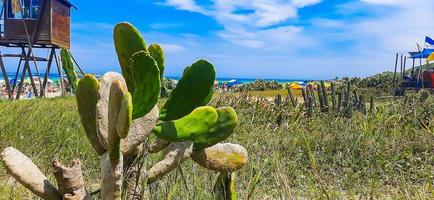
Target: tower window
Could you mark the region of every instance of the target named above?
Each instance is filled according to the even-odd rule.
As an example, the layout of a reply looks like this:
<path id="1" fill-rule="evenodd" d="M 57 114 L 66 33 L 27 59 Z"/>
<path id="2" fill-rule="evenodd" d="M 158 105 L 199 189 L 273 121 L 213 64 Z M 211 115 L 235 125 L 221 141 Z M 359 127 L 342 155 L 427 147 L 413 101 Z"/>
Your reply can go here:
<path id="1" fill-rule="evenodd" d="M 40 0 L 8 0 L 8 8 L 7 17 L 10 19 L 38 19 L 39 15 L 40 7 Z"/>

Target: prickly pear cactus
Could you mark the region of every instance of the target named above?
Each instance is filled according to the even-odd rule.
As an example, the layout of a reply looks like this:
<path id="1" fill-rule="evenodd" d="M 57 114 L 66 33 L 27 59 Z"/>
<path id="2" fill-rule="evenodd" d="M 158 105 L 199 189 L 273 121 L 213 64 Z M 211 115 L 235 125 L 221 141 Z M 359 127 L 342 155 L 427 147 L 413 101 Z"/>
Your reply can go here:
<path id="1" fill-rule="evenodd" d="M 235 187 L 235 173 L 227 172 L 222 172 L 218 177 L 214 186 L 214 193 L 216 197 L 214 197 L 218 200 L 235 200 L 237 199 L 237 195 Z"/>
<path id="2" fill-rule="evenodd" d="M 107 148 L 108 142 L 108 107 L 110 88 L 114 80 L 118 80 L 125 84 L 123 77 L 119 74 L 115 72 L 109 72 L 104 74 L 100 81 L 100 88 L 98 92 L 97 114 L 97 118 L 98 136 L 101 143 L 103 147 Z M 143 143 L 151 132 L 157 122 L 158 118 L 158 108 L 156 105 L 149 113 L 142 117 L 134 120 L 133 119 L 129 133 L 127 137 L 121 141 L 121 150 L 123 154 L 128 154 L 134 151 L 136 147 Z"/>
<path id="3" fill-rule="evenodd" d="M 88 74 L 81 78 L 77 86 L 76 93 L 76 98 L 78 110 L 83 127 L 87 136 L 95 151 L 101 156 L 106 150 L 101 143 L 98 137 L 97 121 L 96 116 L 97 116 L 96 111 L 97 111 L 96 107 L 98 99 L 99 83 L 97 79 L 92 75 Z"/>
<path id="4" fill-rule="evenodd" d="M 135 86 L 132 75 L 131 60 L 130 60 L 134 54 L 140 51 L 147 51 L 147 47 L 145 41 L 138 30 L 131 24 L 126 22 L 122 22 L 115 26 L 113 35 L 114 39 L 115 48 L 117 53 L 119 62 L 122 70 L 122 73 L 125 79 L 128 89 L 130 93 L 134 93 L 135 89 Z"/>
<path id="5" fill-rule="evenodd" d="M 223 144 L 217 144 L 199 151 L 194 151 L 191 156 L 192 159 L 201 166 L 214 171 L 220 172 L 224 172 L 228 171 L 232 172 L 236 171 L 240 169 L 247 163 L 248 159 L 248 154 L 246 149 L 240 145 L 236 144 L 227 143 Z"/>
<path id="6" fill-rule="evenodd" d="M 1 159 L 10 175 L 18 181 L 25 187 L 31 191 L 36 195 L 41 198 L 47 200 L 61 200 L 62 196 L 56 188 L 46 177 L 34 163 L 25 155 L 16 149 L 12 147 L 7 147 L 2 151 L 1 155 Z"/>
<path id="7" fill-rule="evenodd" d="M 127 136 L 131 123 L 131 117 L 132 113 L 131 104 L 131 96 L 127 90 L 125 86 L 120 80 L 114 80 L 111 86 L 109 98 L 108 113 L 108 118 L 109 122 L 108 127 L 108 152 L 112 163 L 117 163 L 119 160 L 121 152 L 120 147 L 120 142 L 121 138 L 125 138 Z"/>
<path id="8" fill-rule="evenodd" d="M 213 92 L 214 87 L 215 75 L 215 70 L 213 65 L 208 62 L 204 60 L 200 60 L 190 66 L 191 67 L 186 68 L 181 79 L 178 82 L 177 86 L 171 93 L 165 104 L 162 108 L 160 112 L 160 120 L 165 121 L 175 120 L 185 116 L 191 112 L 197 107 L 206 105 L 209 102 Z"/>
<path id="9" fill-rule="evenodd" d="M 172 141 L 183 141 L 190 140 L 192 141 L 199 136 L 206 133 L 217 123 L 218 117 L 217 111 L 213 107 L 209 106 L 204 106 L 195 109 L 191 113 L 184 117 L 177 120 L 163 122 L 159 124 L 155 127 L 153 132 L 156 136 L 165 140 Z"/>
<path id="10" fill-rule="evenodd" d="M 160 95 L 161 89 L 160 72 L 158 68 L 157 63 L 151 56 L 148 52 L 140 51 L 133 55 L 131 59 L 131 64 L 134 86 L 135 84 L 135 89 L 133 95 L 133 119 L 136 119 L 142 117 L 148 113 L 157 103 Z"/>
<path id="11" fill-rule="evenodd" d="M 150 54 L 155 60 L 157 62 L 160 73 L 160 78 L 162 79 L 164 74 L 165 64 L 165 60 L 163 48 L 158 44 L 152 44 L 148 47 L 148 51 Z"/>
<path id="12" fill-rule="evenodd" d="M 75 91 L 76 88 L 78 83 L 78 77 L 75 70 L 71 54 L 68 49 L 64 48 L 62 48 L 60 54 L 62 66 L 67 76 L 68 80 L 71 85 L 73 91 Z"/>
<path id="13" fill-rule="evenodd" d="M 205 149 L 204 148 L 212 146 L 224 140 L 230 136 L 235 130 L 239 122 L 237 115 L 235 111 L 232 107 L 223 107 L 216 110 L 218 115 L 218 118 L 216 123 L 207 133 L 200 136 L 194 139 L 194 151 Z"/>
<path id="14" fill-rule="evenodd" d="M 242 146 L 234 144 L 217 144 L 233 134 L 238 123 L 236 111 L 230 107 L 216 109 L 210 106 L 206 106 L 212 97 L 215 78 L 215 70 L 213 65 L 204 60 L 198 61 L 185 69 L 182 77 L 164 105 L 160 113 L 156 104 L 160 95 L 161 79 L 164 72 L 164 54 L 161 46 L 154 44 L 147 48 L 145 42 L 137 29 L 130 24 L 123 22 L 115 26 L 114 37 L 116 50 L 123 75 L 113 72 L 106 73 L 99 82 L 93 75 L 86 75 L 78 82 L 76 90 L 77 105 L 83 127 L 89 140 L 96 152 L 100 155 L 102 179 L 101 188 L 101 199 L 116 200 L 121 199 L 123 189 L 130 190 L 128 181 L 135 180 L 138 184 L 141 179 L 132 179 L 128 172 L 122 171 L 129 168 L 130 157 L 137 158 L 137 148 L 146 140 L 148 135 L 152 132 L 157 136 L 157 141 L 146 149 L 152 154 L 164 150 L 165 154 L 164 159 L 158 162 L 147 171 L 148 183 L 155 182 L 178 167 L 183 161 L 190 158 L 201 166 L 220 173 L 217 183 L 214 189 L 220 199 L 236 199 L 233 171 L 241 169 L 247 162 L 248 158 L 247 152 Z M 1 158 L 9 172 L 26 187 L 43 199 L 91 199 L 85 188 L 79 160 L 74 160 L 73 166 L 69 168 L 62 165 L 57 161 L 52 162 L 59 190 L 53 186 L 33 163 L 23 154 L 12 148 L 7 148 L 1 153 Z M 25 168 L 16 167 L 25 162 Z M 126 188 L 122 188 L 124 180 L 126 184 Z M 123 179 L 124 174 L 128 175 Z"/>

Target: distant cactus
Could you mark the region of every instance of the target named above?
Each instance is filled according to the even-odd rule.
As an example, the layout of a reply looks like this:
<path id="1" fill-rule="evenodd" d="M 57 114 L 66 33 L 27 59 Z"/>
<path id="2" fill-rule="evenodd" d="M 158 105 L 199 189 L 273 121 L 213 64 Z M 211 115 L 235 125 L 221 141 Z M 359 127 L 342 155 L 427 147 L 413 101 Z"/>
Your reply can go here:
<path id="1" fill-rule="evenodd" d="M 71 54 L 68 49 L 64 48 L 62 48 L 60 52 L 60 54 L 62 66 L 67 76 L 69 83 L 70 84 L 73 91 L 75 91 L 76 88 L 78 83 L 78 77 L 76 73 L 75 68 L 73 63 Z"/>

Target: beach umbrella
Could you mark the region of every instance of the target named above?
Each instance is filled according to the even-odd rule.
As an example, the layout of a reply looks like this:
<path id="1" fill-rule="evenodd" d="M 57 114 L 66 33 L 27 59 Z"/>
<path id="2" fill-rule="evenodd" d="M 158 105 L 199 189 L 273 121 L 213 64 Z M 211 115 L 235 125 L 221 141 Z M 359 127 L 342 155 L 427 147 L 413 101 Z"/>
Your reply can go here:
<path id="1" fill-rule="evenodd" d="M 434 61 L 434 53 L 431 53 L 429 57 L 428 56 L 427 61 Z"/>
<path id="2" fill-rule="evenodd" d="M 300 86 L 297 82 L 292 82 L 294 83 L 291 83 L 289 87 L 294 90 L 299 90 L 303 88 L 304 87 Z"/>

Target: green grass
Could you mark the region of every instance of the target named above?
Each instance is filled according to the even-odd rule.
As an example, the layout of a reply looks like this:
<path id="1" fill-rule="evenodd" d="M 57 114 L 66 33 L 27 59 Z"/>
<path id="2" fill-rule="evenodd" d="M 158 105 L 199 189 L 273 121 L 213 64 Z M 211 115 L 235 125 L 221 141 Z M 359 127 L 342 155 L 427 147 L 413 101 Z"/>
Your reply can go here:
<path id="1" fill-rule="evenodd" d="M 300 198 L 319 199 L 434 199 L 434 131 L 432 115 L 434 104 L 432 100 L 422 106 L 416 102 L 384 102 L 380 104 L 377 113 L 369 116 L 357 114 L 351 119 L 336 117 L 332 114 L 316 113 L 312 120 L 301 116 L 302 112 L 288 106 L 276 107 L 266 102 L 258 102 L 239 95 L 235 96 L 216 96 L 212 104 L 216 106 L 231 105 L 238 112 L 240 124 L 235 133 L 227 141 L 242 144 L 249 151 L 249 163 L 237 175 L 236 183 L 239 199 L 296 199 Z M 54 182 L 50 165 L 51 159 L 59 159 L 66 163 L 75 158 L 80 158 L 82 162 L 87 184 L 91 190 L 99 189 L 99 159 L 88 143 L 78 117 L 74 97 L 53 99 L 41 99 L 29 101 L 0 102 L 0 147 L 13 146 L 22 151 L 32 159 L 50 179 Z M 166 199 L 170 197 L 176 199 L 209 199 L 213 196 L 211 190 L 217 174 L 204 169 L 190 161 L 181 164 L 187 186 L 178 170 L 174 171 L 157 184 L 152 185 L 149 189 L 150 199 Z M 4 168 L 0 166 L 0 199 L 26 198 L 25 190 L 21 187 L 15 188 L 13 184 L 5 184 L 8 178 Z M 156 161 L 161 155 L 148 156 L 147 166 Z M 275 125 L 276 119 L 279 114 L 283 115 L 284 123 L 280 126 Z"/>

